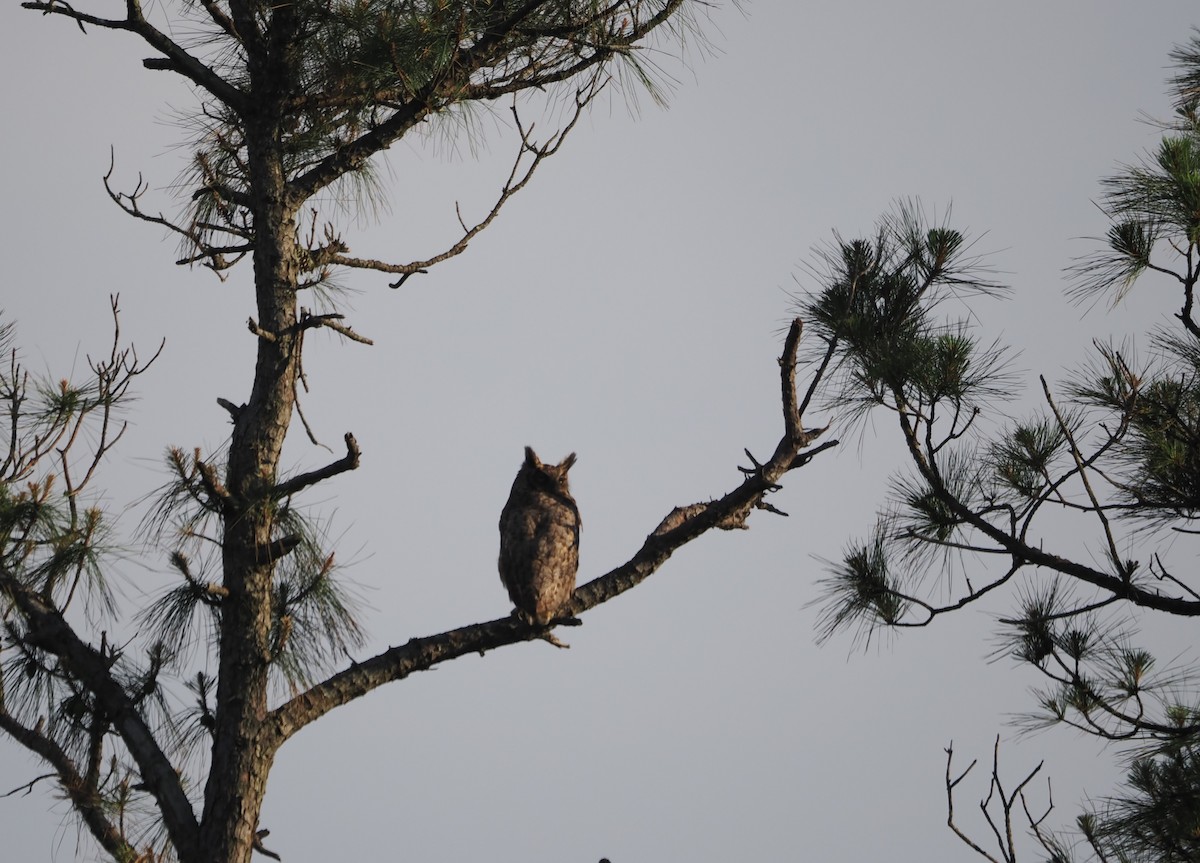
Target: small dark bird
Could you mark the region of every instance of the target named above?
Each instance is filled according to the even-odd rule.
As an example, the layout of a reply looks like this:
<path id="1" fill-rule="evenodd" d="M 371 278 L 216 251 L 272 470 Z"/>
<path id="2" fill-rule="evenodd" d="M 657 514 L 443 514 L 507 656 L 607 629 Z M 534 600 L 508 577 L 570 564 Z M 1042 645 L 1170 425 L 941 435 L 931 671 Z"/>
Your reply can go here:
<path id="1" fill-rule="evenodd" d="M 515 479 L 507 502 L 502 511 L 499 524 L 500 536 L 499 573 L 519 616 L 532 623 L 543 627 L 558 617 L 573 594 L 576 579 L 581 521 L 577 505 L 570 493 L 567 474 L 577 458 L 573 452 L 557 465 L 544 465 L 531 447 L 526 447 L 524 461 Z"/>

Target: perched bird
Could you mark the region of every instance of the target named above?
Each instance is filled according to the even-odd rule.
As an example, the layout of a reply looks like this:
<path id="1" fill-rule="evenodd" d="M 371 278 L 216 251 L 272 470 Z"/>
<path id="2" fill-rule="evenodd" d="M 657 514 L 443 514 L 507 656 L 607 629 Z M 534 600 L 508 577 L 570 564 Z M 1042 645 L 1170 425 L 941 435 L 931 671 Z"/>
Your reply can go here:
<path id="1" fill-rule="evenodd" d="M 574 591 L 578 562 L 578 552 L 581 521 L 577 505 L 570 493 L 567 474 L 577 458 L 573 452 L 557 465 L 544 465 L 531 447 L 525 447 L 525 461 L 518 472 L 499 520 L 500 539 L 499 570 L 501 579 L 519 615 L 531 623 L 544 626 L 559 616 Z"/>

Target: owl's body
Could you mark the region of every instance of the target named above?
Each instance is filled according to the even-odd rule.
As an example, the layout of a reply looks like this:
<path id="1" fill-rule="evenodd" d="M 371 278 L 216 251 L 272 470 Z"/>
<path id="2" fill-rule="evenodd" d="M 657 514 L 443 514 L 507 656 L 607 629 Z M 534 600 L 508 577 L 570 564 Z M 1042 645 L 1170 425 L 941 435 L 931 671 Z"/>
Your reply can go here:
<path id="1" fill-rule="evenodd" d="M 559 616 L 573 593 L 578 565 L 578 552 L 581 521 L 578 509 L 569 489 L 567 473 L 576 460 L 575 453 L 569 454 L 559 465 L 544 465 L 530 447 L 525 447 L 525 460 L 516 477 L 499 521 L 500 537 L 499 572 L 511 600 L 523 617 L 535 624 L 546 625 Z"/>

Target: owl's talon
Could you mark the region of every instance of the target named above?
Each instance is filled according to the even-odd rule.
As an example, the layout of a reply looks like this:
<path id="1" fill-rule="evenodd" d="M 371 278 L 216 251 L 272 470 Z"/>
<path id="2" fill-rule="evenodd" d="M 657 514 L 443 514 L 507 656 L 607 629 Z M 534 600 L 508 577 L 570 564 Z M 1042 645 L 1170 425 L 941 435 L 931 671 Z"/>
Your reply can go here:
<path id="1" fill-rule="evenodd" d="M 541 634 L 540 638 L 561 649 L 569 649 L 570 645 L 561 641 L 554 636 L 551 632 L 548 631 Z"/>

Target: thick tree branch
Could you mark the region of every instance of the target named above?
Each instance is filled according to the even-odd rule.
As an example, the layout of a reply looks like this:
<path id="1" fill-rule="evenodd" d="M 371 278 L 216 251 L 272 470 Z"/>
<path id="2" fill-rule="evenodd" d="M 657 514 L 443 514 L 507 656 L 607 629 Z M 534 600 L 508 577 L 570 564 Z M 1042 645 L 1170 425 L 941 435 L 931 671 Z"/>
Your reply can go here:
<path id="1" fill-rule="evenodd" d="M 245 95 L 149 23 L 144 17 L 139 0 L 126 0 L 127 16 L 123 19 L 111 19 L 99 17 L 80 12 L 61 0 L 28 0 L 21 4 L 23 8 L 40 11 L 44 14 L 62 15 L 76 21 L 79 25 L 88 24 L 102 28 L 124 30 L 135 33 L 166 58 L 172 70 L 185 77 L 240 113 L 245 107 Z"/>
<path id="2" fill-rule="evenodd" d="M 386 149 L 434 111 L 433 86 L 427 86 L 420 95 L 398 109 L 386 120 L 354 140 L 340 147 L 290 183 L 290 199 L 288 206 L 296 210 L 305 201 L 346 174 L 359 170 L 373 155 Z"/>
<path id="3" fill-rule="evenodd" d="M 126 692 L 110 673 L 110 663 L 92 647 L 82 641 L 58 611 L 15 579 L 6 576 L 3 585 L 5 593 L 11 598 L 29 628 L 26 637 L 29 643 L 58 657 L 68 671 L 95 696 L 99 707 L 118 732 L 140 769 L 143 781 L 156 800 L 173 843 L 187 863 L 186 849 L 197 849 L 198 827 L 191 804 L 183 790 L 178 774 Z"/>
<path id="4" fill-rule="evenodd" d="M 85 780 L 68 754 L 53 740 L 37 728 L 26 727 L 0 705 L 0 729 L 21 745 L 38 756 L 53 768 L 63 790 L 97 842 L 116 860 L 131 860 L 136 858 L 136 851 L 116 825 L 108 819 L 103 802 Z"/>
<path id="5" fill-rule="evenodd" d="M 959 516 L 996 542 L 1014 557 L 1036 566 L 1044 567 L 1100 588 L 1117 597 L 1128 600 L 1139 606 L 1182 616 L 1200 616 L 1200 601 L 1168 596 L 1138 586 L 1130 581 L 1076 562 L 1028 544 L 996 526 L 957 500 L 943 488 L 944 499 Z"/>
<path id="6" fill-rule="evenodd" d="M 764 496 L 780 488 L 778 481 L 789 471 L 804 464 L 801 449 L 810 445 L 821 431 L 803 432 L 794 389 L 796 357 L 801 331 L 799 319 L 792 324 L 780 360 L 785 432 L 770 461 L 744 470 L 744 482 L 719 499 L 677 508 L 667 515 L 628 562 L 577 588 L 564 613 L 564 618 L 575 617 L 635 587 L 659 569 L 679 548 L 713 529 L 738 529 L 746 527 L 746 519 L 755 508 L 766 508 Z M 277 747 L 303 727 L 334 709 L 380 686 L 469 653 L 484 653 L 502 646 L 545 637 L 545 627 L 533 627 L 511 616 L 410 641 L 343 670 L 282 705 L 272 713 L 270 738 Z M 820 449 L 837 444 L 833 440 Z"/>
<path id="7" fill-rule="evenodd" d="M 445 64 L 445 72 L 424 85 L 385 120 L 324 158 L 290 184 L 291 201 L 294 208 L 337 179 L 362 167 L 373 155 L 388 148 L 422 120 L 454 102 L 496 98 L 513 92 L 544 88 L 548 85 L 573 78 L 590 69 L 597 68 L 633 43 L 642 39 L 676 13 L 686 0 L 671 0 L 657 13 L 645 21 L 637 23 L 613 45 L 593 49 L 592 54 L 581 56 L 574 50 L 570 56 L 577 58 L 565 67 L 547 71 L 531 66 L 529 75 L 523 72 L 518 81 L 492 88 L 485 82 L 473 82 L 473 78 L 482 71 L 500 67 L 494 52 L 507 35 L 520 31 L 520 23 L 545 4 L 545 0 L 534 0 L 524 4 L 503 20 L 499 21 L 475 43 L 461 46 Z M 585 22 L 573 21 L 563 25 L 564 36 L 583 26 Z M 521 44 L 526 45 L 537 33 L 521 34 Z M 583 90 L 591 90 L 600 82 L 596 78 Z"/>

